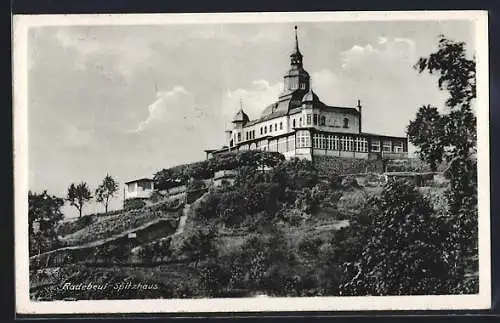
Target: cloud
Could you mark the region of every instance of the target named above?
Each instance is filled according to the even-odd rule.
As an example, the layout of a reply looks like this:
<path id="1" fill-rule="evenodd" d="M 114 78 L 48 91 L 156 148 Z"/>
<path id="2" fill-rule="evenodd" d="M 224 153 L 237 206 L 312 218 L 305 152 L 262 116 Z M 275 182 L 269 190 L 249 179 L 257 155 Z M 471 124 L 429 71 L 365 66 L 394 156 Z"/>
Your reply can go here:
<path id="1" fill-rule="evenodd" d="M 132 131 L 138 133 L 157 126 L 165 126 L 174 124 L 178 121 L 187 120 L 193 120 L 193 118 L 200 118 L 204 116 L 204 112 L 195 105 L 195 101 L 193 95 L 182 86 L 175 86 L 171 91 L 158 91 L 156 100 L 148 106 L 148 114 L 147 118 L 139 123 L 136 129 Z"/>
<path id="2" fill-rule="evenodd" d="M 262 111 L 269 105 L 277 100 L 283 88 L 283 83 L 280 82 L 272 85 L 266 80 L 260 79 L 252 82 L 248 88 L 240 88 L 227 92 L 223 98 L 222 103 L 222 114 L 226 119 L 230 121 L 234 115 L 239 109 L 241 104 L 244 110 L 249 116 L 252 119 L 259 117 Z"/>
<path id="3" fill-rule="evenodd" d="M 109 39 L 90 28 L 58 28 L 55 36 L 59 43 L 62 47 L 75 50 L 77 54 L 74 60 L 74 68 L 78 70 L 85 70 L 91 67 L 102 69 L 115 67 L 117 72 L 129 79 L 137 69 L 143 68 L 145 64 L 151 56 L 151 49 L 150 44 L 147 40 L 136 37 L 117 37 Z M 111 56 L 113 59 L 114 65 L 104 63 L 100 64 L 100 58 L 105 58 Z M 108 70 L 107 74 L 111 73 Z"/>
<path id="4" fill-rule="evenodd" d="M 272 84 L 267 80 L 262 79 L 258 80 L 254 80 L 249 87 L 227 91 L 222 101 L 222 117 L 229 123 L 232 119 L 235 113 L 240 109 L 241 104 L 245 112 L 249 115 L 250 119 L 254 119 L 259 117 L 264 109 L 269 105 L 277 101 L 283 89 L 283 82 Z M 311 85 L 314 92 L 326 103 L 333 104 L 343 99 L 340 83 L 342 82 L 337 75 L 328 69 L 324 69 L 310 73 L 311 77 Z"/>
<path id="5" fill-rule="evenodd" d="M 387 38 L 383 37 L 384 36 L 379 36 L 378 39 L 378 44 L 383 44 L 387 42 Z"/>
<path id="6" fill-rule="evenodd" d="M 328 69 L 322 69 L 322 70 L 310 73 L 311 79 L 311 86 L 313 90 L 319 97 L 324 103 L 328 104 L 335 105 L 342 101 L 343 101 L 343 94 L 341 90 L 341 79 L 334 73 Z"/>
<path id="7" fill-rule="evenodd" d="M 419 74 L 413 67 L 417 60 L 416 45 L 414 41 L 408 38 L 387 38 L 380 36 L 375 42 L 367 44 L 356 44 L 347 50 L 341 53 L 342 61 L 342 67 L 338 75 L 341 80 L 338 89 L 344 101 L 351 98 L 351 105 L 358 99 L 362 100 L 363 110 L 363 123 L 364 131 L 403 136 L 409 120 L 413 119 L 418 108 L 425 104 L 442 105 L 445 94 L 439 91 L 435 77 L 427 74 Z"/>
<path id="8" fill-rule="evenodd" d="M 347 69 L 355 67 L 362 64 L 365 66 L 377 63 L 382 63 L 390 65 L 397 63 L 407 64 L 414 61 L 416 57 L 415 50 L 415 43 L 413 40 L 406 38 L 399 38 L 389 39 L 379 36 L 376 44 L 354 45 L 348 50 L 341 53 L 342 61 L 342 68 Z"/>

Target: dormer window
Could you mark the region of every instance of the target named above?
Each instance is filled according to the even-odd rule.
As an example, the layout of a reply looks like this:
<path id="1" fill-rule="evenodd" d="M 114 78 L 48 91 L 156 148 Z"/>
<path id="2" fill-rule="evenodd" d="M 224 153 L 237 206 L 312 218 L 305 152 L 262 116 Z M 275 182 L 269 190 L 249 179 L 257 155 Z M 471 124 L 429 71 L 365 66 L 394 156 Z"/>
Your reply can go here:
<path id="1" fill-rule="evenodd" d="M 321 116 L 320 120 L 320 124 L 321 126 L 325 126 L 326 124 L 326 120 L 325 116 Z"/>
<path id="2" fill-rule="evenodd" d="M 343 121 L 343 128 L 349 128 L 349 120 L 348 118 L 344 118 Z"/>

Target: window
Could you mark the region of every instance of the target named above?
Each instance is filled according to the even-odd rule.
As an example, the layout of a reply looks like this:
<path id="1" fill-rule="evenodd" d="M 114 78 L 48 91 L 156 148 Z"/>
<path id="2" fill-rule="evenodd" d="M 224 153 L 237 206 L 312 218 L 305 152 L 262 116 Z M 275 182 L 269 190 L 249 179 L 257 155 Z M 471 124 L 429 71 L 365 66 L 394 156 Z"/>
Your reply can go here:
<path id="1" fill-rule="evenodd" d="M 321 126 L 325 126 L 326 124 L 326 118 L 325 116 L 321 116 L 320 120 L 320 124 Z"/>
<path id="2" fill-rule="evenodd" d="M 380 152 L 380 141 L 378 140 L 372 140 L 371 143 L 371 151 L 374 152 Z"/>
<path id="3" fill-rule="evenodd" d="M 128 187 L 128 192 L 133 192 L 134 190 L 135 183 L 131 183 L 127 185 Z"/>
<path id="4" fill-rule="evenodd" d="M 399 152 L 403 152 L 403 148 L 402 143 L 397 143 L 395 144 L 394 144 L 393 148 L 394 152 L 401 153 Z"/>
<path id="5" fill-rule="evenodd" d="M 315 114 L 314 113 L 313 120 L 314 125 L 318 125 L 318 116 L 319 115 Z"/>
<path id="6" fill-rule="evenodd" d="M 265 126 L 264 129 L 264 134 L 268 133 L 267 132 L 267 126 Z"/>
<path id="7" fill-rule="evenodd" d="M 263 133 L 263 128 L 261 126 L 260 131 L 261 136 Z"/>
<path id="8" fill-rule="evenodd" d="M 273 125 L 269 125 L 269 132 L 272 132 L 273 127 L 271 126 Z"/>
<path id="9" fill-rule="evenodd" d="M 301 89 L 305 89 L 306 88 L 306 84 L 305 83 L 301 83 L 300 86 Z"/>
<path id="10" fill-rule="evenodd" d="M 314 134 L 313 137 L 313 147 L 316 148 L 320 148 L 320 135 L 318 134 Z"/>
<path id="11" fill-rule="evenodd" d="M 237 135 L 237 140 L 238 142 L 241 141 L 241 134 L 239 131 Z"/>
<path id="12" fill-rule="evenodd" d="M 280 122 L 280 130 L 284 129 L 283 128 L 283 124 L 284 123 Z"/>
<path id="13" fill-rule="evenodd" d="M 245 132 L 246 140 L 249 140 L 249 133 L 247 132 Z"/>
<path id="14" fill-rule="evenodd" d="M 356 151 L 361 152 L 367 152 L 367 142 L 366 138 L 356 138 Z"/>
<path id="15" fill-rule="evenodd" d="M 280 138 L 278 141 L 278 152 L 282 153 L 287 151 L 287 139 L 285 138 Z"/>
<path id="16" fill-rule="evenodd" d="M 344 118 L 343 121 L 343 128 L 348 128 L 349 126 L 349 120 L 348 118 Z"/>
<path id="17" fill-rule="evenodd" d="M 275 123 L 275 129 L 273 130 L 277 131 L 277 123 Z"/>
<path id="18" fill-rule="evenodd" d="M 347 140 L 347 151 L 353 151 L 353 139 L 352 137 L 348 137 Z"/>
<path id="19" fill-rule="evenodd" d="M 311 125 L 311 114 L 307 114 L 307 125 Z"/>
<path id="20" fill-rule="evenodd" d="M 309 132 L 306 132 L 302 131 L 297 134 L 297 148 L 301 148 L 310 147 L 311 145 L 310 136 Z"/>
<path id="21" fill-rule="evenodd" d="M 294 118 L 293 120 L 293 128 L 297 127 L 296 126 L 296 122 Z"/>
<path id="22" fill-rule="evenodd" d="M 252 139 L 256 138 L 255 137 L 255 130 L 252 130 Z"/>
<path id="23" fill-rule="evenodd" d="M 299 118 L 299 127 L 302 126 L 302 118 Z"/>
<path id="24" fill-rule="evenodd" d="M 383 152 L 391 152 L 392 150 L 392 146 L 391 141 L 384 141 L 383 144 Z"/>
<path id="25" fill-rule="evenodd" d="M 320 148 L 323 149 L 327 149 L 327 141 L 325 135 L 321 135 L 320 140 Z"/>

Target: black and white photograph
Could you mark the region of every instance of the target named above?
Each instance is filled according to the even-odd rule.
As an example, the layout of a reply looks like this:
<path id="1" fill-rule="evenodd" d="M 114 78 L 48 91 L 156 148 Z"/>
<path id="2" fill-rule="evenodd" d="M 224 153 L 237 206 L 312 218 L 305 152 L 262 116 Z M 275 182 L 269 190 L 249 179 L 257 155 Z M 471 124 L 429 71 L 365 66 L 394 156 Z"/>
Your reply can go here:
<path id="1" fill-rule="evenodd" d="M 216 312 L 362 310 L 489 309 L 490 304 L 489 133 L 487 13 L 478 11 L 356 12 L 77 15 L 13 16 L 16 300 L 18 313 Z"/>

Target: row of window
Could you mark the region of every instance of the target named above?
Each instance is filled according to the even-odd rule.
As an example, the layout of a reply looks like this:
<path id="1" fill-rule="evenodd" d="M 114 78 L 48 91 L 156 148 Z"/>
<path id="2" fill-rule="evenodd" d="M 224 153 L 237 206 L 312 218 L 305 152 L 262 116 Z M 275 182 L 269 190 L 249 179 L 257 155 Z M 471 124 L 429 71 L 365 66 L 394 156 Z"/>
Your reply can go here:
<path id="1" fill-rule="evenodd" d="M 382 142 L 382 151 L 385 152 L 402 152 L 404 151 L 403 144 L 401 143 L 396 143 L 394 144 L 390 141 L 387 140 Z M 381 150 L 380 142 L 379 140 L 375 140 L 371 142 L 371 151 L 374 152 L 380 152 Z"/>
<path id="2" fill-rule="evenodd" d="M 368 152 L 368 142 L 366 138 L 355 137 L 347 136 L 327 135 L 319 134 L 314 134 L 312 142 L 311 142 L 311 138 L 309 133 L 305 132 L 297 133 L 297 148 L 310 148 L 312 143 L 313 148 L 329 150 L 353 151 L 362 152 Z"/>
<path id="3" fill-rule="evenodd" d="M 355 137 L 345 136 L 325 135 L 321 134 L 313 134 L 313 148 L 323 149 L 330 150 L 355 151 L 360 152 L 368 152 L 368 142 L 366 138 Z"/>
<path id="4" fill-rule="evenodd" d="M 303 123 L 303 120 L 301 116 L 298 121 L 298 126 L 313 125 L 326 126 L 326 117 L 318 114 L 306 114 L 306 119 Z M 274 131 L 278 131 L 278 123 L 274 123 L 276 124 L 271 124 L 267 126 L 260 127 L 260 136 L 268 133 L 272 133 L 274 127 Z M 245 140 L 250 140 L 255 139 L 255 130 L 245 131 Z M 343 128 L 349 128 L 349 119 L 344 117 L 343 122 Z M 237 142 L 241 142 L 241 134 L 239 131 L 237 134 Z M 293 128 L 297 128 L 296 120 L 295 117 L 292 121 Z M 283 130 L 283 122 L 279 122 L 279 130 Z"/>
<path id="5" fill-rule="evenodd" d="M 277 141 L 272 141 L 268 144 L 260 141 L 255 144 L 250 145 L 249 149 L 254 149 L 276 151 L 281 153 L 294 150 L 296 144 L 298 148 L 310 148 L 311 146 L 316 149 L 343 151 L 368 152 L 368 141 L 366 138 L 349 136 L 344 136 L 317 134 L 313 134 L 312 139 L 309 132 L 302 131 L 297 133 L 296 143 L 293 137 L 281 138 Z M 402 143 L 393 143 L 390 141 L 382 141 L 382 152 L 402 152 L 404 151 Z M 381 141 L 377 140 L 373 140 L 370 145 L 371 151 L 374 152 L 380 152 L 381 145 Z"/>
<path id="6" fill-rule="evenodd" d="M 299 88 L 300 86 L 300 89 L 306 89 L 306 83 L 302 82 L 301 81 L 299 85 L 299 79 L 296 77 L 292 77 L 294 78 L 288 78 L 286 81 L 288 90 L 295 90 Z"/>
<path id="7" fill-rule="evenodd" d="M 312 117 L 310 113 L 306 115 L 306 121 L 305 119 L 303 123 L 302 117 L 299 118 L 299 122 L 298 125 L 301 126 L 307 125 L 324 126 L 326 125 L 326 118 L 325 116 L 321 116 L 318 114 L 313 114 Z M 349 128 L 349 119 L 344 117 L 343 122 L 343 128 Z M 292 122 L 294 129 L 296 126 L 296 121 L 294 118 Z"/>
<path id="8" fill-rule="evenodd" d="M 267 133 L 268 129 L 268 127 L 266 126 L 264 126 L 260 128 L 260 134 L 262 135 Z M 270 134 L 273 130 L 273 124 L 269 125 L 269 132 Z M 278 131 L 278 123 L 275 123 L 274 126 L 274 131 Z M 279 125 L 279 129 L 282 130 L 283 128 L 283 122 L 280 122 Z"/>
<path id="9" fill-rule="evenodd" d="M 247 131 L 246 134 L 246 140 L 250 140 L 255 138 L 255 130 L 250 130 L 252 131 Z"/>

